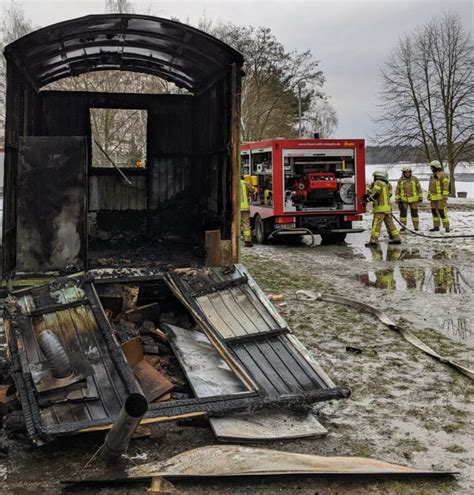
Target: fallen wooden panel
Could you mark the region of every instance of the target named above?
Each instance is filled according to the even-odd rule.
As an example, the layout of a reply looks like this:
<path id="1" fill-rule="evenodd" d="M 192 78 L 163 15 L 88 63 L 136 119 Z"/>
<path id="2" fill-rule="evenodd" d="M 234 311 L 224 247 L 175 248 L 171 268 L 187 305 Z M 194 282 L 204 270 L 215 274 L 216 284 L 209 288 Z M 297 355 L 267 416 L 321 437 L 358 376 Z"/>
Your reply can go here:
<path id="1" fill-rule="evenodd" d="M 336 386 L 320 367 L 310 358 L 302 345 L 290 332 L 285 322 L 242 265 L 228 268 L 208 268 L 189 271 L 184 273 L 170 272 L 167 277 L 171 289 L 187 308 L 212 342 L 217 341 L 220 345 L 221 354 L 234 371 L 242 370 L 252 380 L 260 395 L 268 397 L 279 397 L 296 394 L 306 397 L 317 390 L 328 390 Z"/>
<path id="2" fill-rule="evenodd" d="M 312 414 L 298 414 L 291 411 L 266 410 L 264 411 L 249 413 L 238 413 L 223 417 L 210 418 L 209 421 L 216 438 L 222 441 L 228 441 L 249 442 L 283 440 L 308 437 L 321 437 L 327 435 L 328 431 L 319 422 Z"/>
<path id="3" fill-rule="evenodd" d="M 206 477 L 222 477 L 268 475 L 408 475 L 436 476 L 458 474 L 454 472 L 442 471 L 420 470 L 379 460 L 360 457 L 329 457 L 292 453 L 266 449 L 246 447 L 233 445 L 203 447 L 184 452 L 162 462 L 153 462 L 129 469 L 128 474 L 131 478 L 161 477 L 169 478 Z"/>
<path id="4" fill-rule="evenodd" d="M 216 331 L 222 339 L 236 338 L 263 333 L 278 332 L 282 333 L 289 332 L 286 324 L 276 312 L 271 304 L 263 293 L 256 291 L 249 274 L 241 265 L 235 265 L 235 269 L 231 271 L 220 268 L 209 268 L 205 270 L 196 270 L 182 274 L 172 274 L 174 282 L 178 284 L 179 288 L 191 299 L 214 327 Z"/>
<path id="5" fill-rule="evenodd" d="M 246 391 L 242 383 L 225 362 L 202 332 L 184 329 L 171 325 L 164 325 L 171 345 L 197 397 L 203 397 L 236 393 Z M 219 440 L 258 441 L 320 436 L 327 434 L 327 430 L 321 425 L 313 415 L 296 414 L 290 411 L 282 411 L 272 410 L 248 413 L 238 413 L 224 417 L 209 418 L 210 426 Z"/>
<path id="6" fill-rule="evenodd" d="M 47 285 L 22 291 L 11 298 L 6 306 L 6 334 L 13 367 L 15 381 L 29 433 L 34 442 L 41 444 L 59 434 L 78 430 L 84 425 L 91 426 L 99 422 L 111 423 L 118 414 L 126 397 L 140 389 L 113 335 L 92 284 L 86 279 L 79 277 L 74 279 L 58 279 Z M 69 356 L 74 375 L 85 377 L 79 384 L 63 383 L 61 387 L 39 394 L 34 371 L 40 365 L 46 368 L 44 355 L 39 348 L 37 337 L 45 328 L 54 333 Z"/>

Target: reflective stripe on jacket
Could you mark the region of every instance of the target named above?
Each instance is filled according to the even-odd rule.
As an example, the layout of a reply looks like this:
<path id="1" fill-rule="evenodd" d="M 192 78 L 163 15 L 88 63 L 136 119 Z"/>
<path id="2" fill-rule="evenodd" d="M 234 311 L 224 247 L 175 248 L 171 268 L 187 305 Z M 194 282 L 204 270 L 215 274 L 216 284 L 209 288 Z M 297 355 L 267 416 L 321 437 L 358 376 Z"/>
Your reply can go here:
<path id="1" fill-rule="evenodd" d="M 373 213 L 387 213 L 391 212 L 390 197 L 392 194 L 392 187 L 390 183 L 380 180 L 376 180 L 369 188 L 367 192 L 369 197 L 369 201 L 373 201 Z"/>
<path id="2" fill-rule="evenodd" d="M 445 172 L 441 171 L 442 172 L 437 172 L 431 175 L 429 184 L 428 193 L 428 198 L 432 201 L 436 201 L 444 199 L 449 196 L 449 180 L 448 176 Z"/>
<path id="3" fill-rule="evenodd" d="M 245 180 L 241 180 L 241 200 L 240 207 L 241 211 L 244 211 L 249 210 L 248 192 L 247 187 Z"/>
<path id="4" fill-rule="evenodd" d="M 421 186 L 417 177 L 413 176 L 409 178 L 401 177 L 398 181 L 395 196 L 395 201 L 400 201 L 404 203 L 413 203 L 423 200 Z"/>

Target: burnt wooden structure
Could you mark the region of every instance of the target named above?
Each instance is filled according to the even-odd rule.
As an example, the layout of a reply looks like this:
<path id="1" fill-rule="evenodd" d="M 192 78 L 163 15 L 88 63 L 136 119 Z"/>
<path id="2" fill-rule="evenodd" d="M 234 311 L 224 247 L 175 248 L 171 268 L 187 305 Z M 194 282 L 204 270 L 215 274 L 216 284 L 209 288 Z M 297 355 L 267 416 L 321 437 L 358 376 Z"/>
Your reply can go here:
<path id="1" fill-rule="evenodd" d="M 184 245 L 203 245 L 206 230 L 221 230 L 221 239 L 231 241 L 233 261 L 237 261 L 240 95 L 242 56 L 230 47 L 205 33 L 175 21 L 142 15 L 112 14 L 88 16 L 56 24 L 31 33 L 6 47 L 7 79 L 3 243 L 3 276 L 86 269 L 91 265 L 91 214 L 100 227 L 112 234 L 129 231 L 150 243 L 152 256 L 158 239 L 171 239 Z M 145 169 L 123 169 L 131 184 L 125 182 L 115 168 L 100 169 L 91 167 L 91 129 L 89 112 L 91 108 L 143 109 L 147 111 L 147 161 Z M 60 79 L 98 70 L 128 70 L 159 76 L 186 90 L 186 94 L 114 94 L 44 90 L 45 85 Z"/>
<path id="2" fill-rule="evenodd" d="M 245 269 L 237 263 L 239 220 L 239 134 L 242 55 L 206 33 L 173 21 L 140 15 L 113 14 L 89 16 L 53 25 L 30 34 L 7 46 L 7 105 L 3 237 L 3 278 L 27 276 L 26 285 L 34 285 L 32 274 L 46 275 L 47 284 L 11 292 L 5 310 L 5 331 L 13 375 L 30 437 L 39 445 L 61 435 L 111 427 L 129 397 L 144 396 L 150 404 L 142 423 L 297 406 L 350 396 L 346 386 L 336 386 L 292 334 L 287 325 Z M 118 309 L 106 302 L 120 289 L 131 294 L 129 310 L 153 306 L 156 314 L 143 328 L 144 335 L 166 323 L 168 316 L 193 323 L 192 327 L 182 330 L 188 338 L 199 333 L 201 348 L 215 350 L 208 377 L 200 368 L 198 380 L 220 380 L 219 369 L 232 379 L 231 385 L 193 396 L 179 392 L 148 397 L 146 384 L 119 344 L 133 342 L 143 329 L 127 318 L 123 299 Z M 97 108 L 138 109 L 147 111 L 147 160 L 145 168 L 93 168 L 90 111 Z M 45 85 L 63 78 L 100 70 L 125 70 L 157 75 L 188 91 L 184 94 L 118 94 L 45 90 Z M 102 239 L 106 247 L 105 263 L 98 263 L 93 227 L 117 236 L 119 242 Z M 196 267 L 195 255 L 208 239 L 207 268 Z M 178 355 L 185 356 L 186 351 L 176 339 L 171 346 Z M 167 354 L 159 344 L 151 346 L 161 358 Z M 209 352 L 198 350 L 196 360 L 208 358 Z M 185 268 L 178 268 L 180 248 Z M 174 337 L 159 330 L 168 342 Z M 139 258 L 145 248 L 148 256 Z"/>

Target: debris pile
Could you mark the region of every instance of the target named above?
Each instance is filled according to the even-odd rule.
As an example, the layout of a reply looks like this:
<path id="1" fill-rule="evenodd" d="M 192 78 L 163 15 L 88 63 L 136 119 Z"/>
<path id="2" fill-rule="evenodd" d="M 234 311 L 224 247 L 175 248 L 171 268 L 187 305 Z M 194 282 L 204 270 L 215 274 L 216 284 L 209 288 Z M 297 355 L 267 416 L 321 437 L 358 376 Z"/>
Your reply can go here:
<path id="1" fill-rule="evenodd" d="M 315 402 L 348 397 L 351 392 L 344 386 L 337 387 L 305 351 L 265 295 L 241 265 L 222 268 L 178 269 L 165 273 L 152 269 L 96 270 L 87 274 L 53 279 L 46 284 L 11 293 L 5 304 L 5 329 L 11 368 L 15 388 L 7 392 L 18 397 L 27 430 L 34 443 L 40 445 L 58 436 L 112 427 L 121 415 L 129 397 L 144 397 L 148 405 L 144 418 L 146 422 L 171 420 L 199 415 L 209 417 L 216 435 L 228 438 L 240 436 L 233 427 L 214 417 L 277 408 L 291 409 Z M 278 438 L 321 433 L 321 426 L 309 417 L 302 422 L 273 431 Z M 270 436 L 268 421 L 258 432 L 253 426 L 242 436 L 246 438 Z M 245 425 L 249 418 L 239 417 L 240 424 Z"/>

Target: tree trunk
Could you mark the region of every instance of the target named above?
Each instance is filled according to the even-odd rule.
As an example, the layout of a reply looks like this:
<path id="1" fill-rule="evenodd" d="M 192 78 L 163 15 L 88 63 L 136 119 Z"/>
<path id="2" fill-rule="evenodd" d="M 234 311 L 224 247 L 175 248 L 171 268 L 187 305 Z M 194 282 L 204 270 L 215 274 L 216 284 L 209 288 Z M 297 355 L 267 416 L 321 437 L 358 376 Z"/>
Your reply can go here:
<path id="1" fill-rule="evenodd" d="M 450 161 L 448 164 L 449 170 L 449 177 L 450 181 L 449 186 L 450 196 L 452 197 L 456 197 L 456 193 L 455 174 L 455 163 L 454 163 Z"/>

